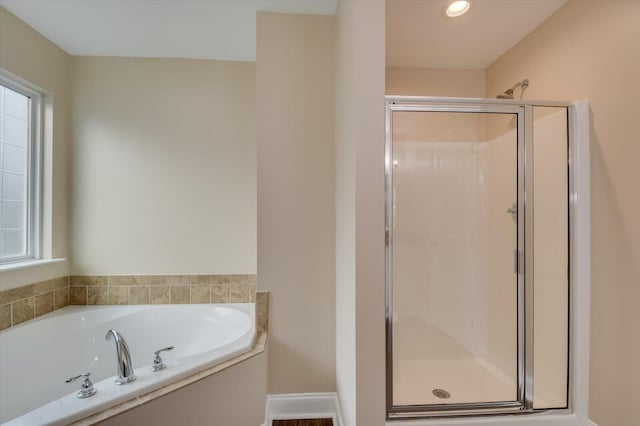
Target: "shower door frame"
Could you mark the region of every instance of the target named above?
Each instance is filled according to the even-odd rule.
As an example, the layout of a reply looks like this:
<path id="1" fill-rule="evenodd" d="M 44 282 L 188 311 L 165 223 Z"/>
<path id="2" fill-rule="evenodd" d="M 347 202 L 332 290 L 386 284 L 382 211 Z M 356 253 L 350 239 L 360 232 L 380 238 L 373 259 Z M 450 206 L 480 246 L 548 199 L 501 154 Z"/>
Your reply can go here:
<path id="1" fill-rule="evenodd" d="M 398 96 L 386 96 L 385 183 L 385 227 L 386 293 L 385 315 L 386 331 L 386 419 L 419 418 L 498 414 L 533 413 L 533 262 L 533 106 L 570 108 L 570 104 L 562 102 L 544 102 L 513 100 L 469 98 L 449 98 Z M 517 272 L 517 400 L 511 401 L 444 404 L 393 405 L 393 259 L 392 255 L 393 239 L 393 116 L 394 111 L 425 112 L 516 114 L 517 121 L 517 252 L 514 256 L 514 268 Z"/>

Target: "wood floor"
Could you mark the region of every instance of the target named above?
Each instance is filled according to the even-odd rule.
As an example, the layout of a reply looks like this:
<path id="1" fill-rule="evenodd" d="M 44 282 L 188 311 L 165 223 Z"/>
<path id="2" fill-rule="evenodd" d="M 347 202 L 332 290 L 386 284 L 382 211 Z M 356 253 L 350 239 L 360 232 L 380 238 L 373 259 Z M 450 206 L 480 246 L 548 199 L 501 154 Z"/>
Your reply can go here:
<path id="1" fill-rule="evenodd" d="M 332 419 L 328 418 L 326 419 L 312 419 L 290 420 L 273 420 L 272 426 L 333 426 Z"/>

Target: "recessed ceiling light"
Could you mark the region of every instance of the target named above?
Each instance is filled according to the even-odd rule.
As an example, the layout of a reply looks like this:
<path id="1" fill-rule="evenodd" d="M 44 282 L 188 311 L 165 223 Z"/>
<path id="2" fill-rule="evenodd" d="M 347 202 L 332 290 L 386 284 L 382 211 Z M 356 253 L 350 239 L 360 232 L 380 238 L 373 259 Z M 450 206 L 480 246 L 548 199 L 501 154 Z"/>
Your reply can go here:
<path id="1" fill-rule="evenodd" d="M 458 17 L 463 15 L 467 13 L 470 9 L 471 5 L 470 1 L 466 0 L 459 0 L 451 3 L 446 9 L 445 14 L 449 17 Z"/>

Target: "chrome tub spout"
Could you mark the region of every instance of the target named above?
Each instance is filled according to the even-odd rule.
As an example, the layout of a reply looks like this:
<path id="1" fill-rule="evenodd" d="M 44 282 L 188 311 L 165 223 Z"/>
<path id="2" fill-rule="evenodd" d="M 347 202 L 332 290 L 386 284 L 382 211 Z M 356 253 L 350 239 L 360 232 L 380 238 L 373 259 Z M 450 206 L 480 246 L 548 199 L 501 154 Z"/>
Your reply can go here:
<path id="1" fill-rule="evenodd" d="M 129 349 L 125 339 L 119 332 L 111 328 L 105 335 L 106 340 L 115 340 L 117 359 L 117 373 L 116 384 L 121 385 L 136 381 L 136 374 L 135 376 Z"/>

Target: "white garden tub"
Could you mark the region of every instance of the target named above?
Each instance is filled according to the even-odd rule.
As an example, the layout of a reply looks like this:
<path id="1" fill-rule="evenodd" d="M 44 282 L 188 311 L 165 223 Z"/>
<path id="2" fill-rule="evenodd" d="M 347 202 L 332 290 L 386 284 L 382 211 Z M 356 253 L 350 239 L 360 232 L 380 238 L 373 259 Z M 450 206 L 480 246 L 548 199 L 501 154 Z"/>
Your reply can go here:
<path id="1" fill-rule="evenodd" d="M 156 389 L 201 370 L 211 367 L 250 350 L 255 337 L 254 304 L 225 304 L 221 305 L 173 305 L 115 306 L 70 306 L 15 327 L 0 332 L 0 422 L 12 425 L 56 425 L 69 423 Z M 110 329 L 115 329 L 123 335 L 129 346 L 137 380 L 125 385 L 114 384 L 117 367 L 115 342 L 105 340 L 105 333 Z M 78 399 L 75 395 L 80 386 L 80 380 L 72 384 L 66 384 L 64 379 L 89 371 L 98 394 L 86 399 Z M 168 368 L 158 372 L 151 372 L 154 350 L 174 345 L 174 350 L 161 354 Z"/>

